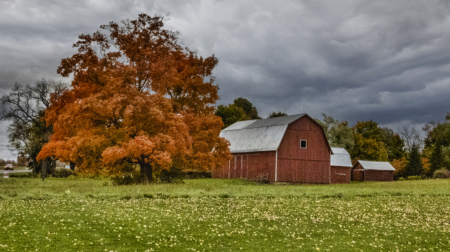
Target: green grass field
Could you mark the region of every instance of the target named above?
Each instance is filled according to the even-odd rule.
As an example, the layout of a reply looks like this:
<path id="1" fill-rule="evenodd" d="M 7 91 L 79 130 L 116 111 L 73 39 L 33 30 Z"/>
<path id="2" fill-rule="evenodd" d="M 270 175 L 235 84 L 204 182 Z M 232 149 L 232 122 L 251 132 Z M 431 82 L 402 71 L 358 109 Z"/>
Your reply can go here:
<path id="1" fill-rule="evenodd" d="M 51 178 L 44 181 L 30 178 L 0 178 L 0 251 L 240 251 L 450 251 L 450 180 L 437 180 L 355 183 L 344 185 L 261 185 L 246 181 L 210 179 L 186 180 L 184 184 L 157 184 L 133 186 L 112 186 L 108 180 L 83 179 L 61 179 Z"/>

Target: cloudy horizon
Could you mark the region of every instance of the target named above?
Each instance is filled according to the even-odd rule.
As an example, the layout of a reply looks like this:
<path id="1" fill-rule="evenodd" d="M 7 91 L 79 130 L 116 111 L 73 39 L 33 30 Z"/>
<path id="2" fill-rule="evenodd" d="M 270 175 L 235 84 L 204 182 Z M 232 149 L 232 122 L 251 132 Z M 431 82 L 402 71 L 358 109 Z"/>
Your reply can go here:
<path id="1" fill-rule="evenodd" d="M 88 34 L 98 31 L 100 25 L 127 19 L 136 19 L 140 13 L 169 16 L 166 29 L 179 31 L 182 44 L 204 57 L 214 54 L 220 61 L 213 73 L 220 88 L 218 104 L 228 104 L 238 97 L 245 97 L 253 103 L 262 118 L 274 111 L 284 111 L 288 114 L 308 113 L 313 117 L 321 119 L 322 112 L 340 120 L 347 120 L 352 126 L 358 121 L 373 120 L 397 132 L 402 125 L 415 125 L 418 129 L 430 121 L 444 121 L 446 113 L 450 111 L 448 100 L 450 96 L 450 5 L 448 1 L 430 0 L 425 2 L 349 0 L 333 1 L 186 1 L 149 1 L 145 3 L 138 1 L 55 1 L 51 0 L 31 1 L 0 0 L 0 95 L 7 94 L 15 82 L 27 84 L 43 78 L 70 82 L 69 78 L 63 78 L 55 72 L 62 58 L 69 57 L 77 51 L 71 47 L 81 33 Z M 13 155 L 3 144 L 7 144 L 7 122 L 0 122 L 0 158 L 6 159 Z"/>

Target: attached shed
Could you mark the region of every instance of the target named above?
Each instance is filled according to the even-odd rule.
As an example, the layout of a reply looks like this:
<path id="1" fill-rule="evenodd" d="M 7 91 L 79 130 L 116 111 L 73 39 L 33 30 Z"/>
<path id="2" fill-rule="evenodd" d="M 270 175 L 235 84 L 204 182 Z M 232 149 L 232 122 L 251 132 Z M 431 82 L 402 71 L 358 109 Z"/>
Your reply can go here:
<path id="1" fill-rule="evenodd" d="M 352 169 L 352 181 L 393 181 L 393 176 L 395 169 L 389 162 L 373 161 L 367 161 L 359 160 Z"/>
<path id="2" fill-rule="evenodd" d="M 212 178 L 240 178 L 254 180 L 265 178 L 272 182 L 315 183 L 321 183 L 326 184 L 331 183 L 330 156 L 332 152 L 322 127 L 316 121 L 306 114 L 295 115 L 258 120 L 240 121 L 223 130 L 219 135 L 230 141 L 230 148 L 233 158 L 224 166 L 212 171 Z"/>
<path id="3" fill-rule="evenodd" d="M 331 183 L 350 183 L 351 181 L 351 171 L 353 166 L 352 165 L 350 156 L 348 152 L 343 148 L 338 148 L 332 147 L 334 148 L 331 148 L 333 153 L 331 156 L 331 161 L 330 159 L 331 167 Z"/>

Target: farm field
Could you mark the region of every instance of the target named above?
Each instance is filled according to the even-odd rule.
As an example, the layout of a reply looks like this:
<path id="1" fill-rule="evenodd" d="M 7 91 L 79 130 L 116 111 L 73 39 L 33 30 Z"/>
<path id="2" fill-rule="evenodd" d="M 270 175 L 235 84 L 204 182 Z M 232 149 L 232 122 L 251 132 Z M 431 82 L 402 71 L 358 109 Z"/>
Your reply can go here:
<path id="1" fill-rule="evenodd" d="M 240 180 L 199 179 L 195 180 L 186 180 L 184 184 L 158 184 L 131 186 L 112 186 L 110 180 L 49 178 L 44 182 L 38 179 L 26 178 L 0 178 L 1 197 L 0 202 L 0 251 L 240 251 L 450 251 L 450 180 L 435 180 L 355 183 L 343 185 L 262 185 Z"/>

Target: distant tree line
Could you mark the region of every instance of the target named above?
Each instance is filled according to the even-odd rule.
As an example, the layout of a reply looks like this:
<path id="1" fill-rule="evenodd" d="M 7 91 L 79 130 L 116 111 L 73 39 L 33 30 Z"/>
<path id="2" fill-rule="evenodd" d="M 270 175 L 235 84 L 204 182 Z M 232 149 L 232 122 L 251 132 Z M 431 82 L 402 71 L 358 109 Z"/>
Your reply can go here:
<path id="1" fill-rule="evenodd" d="M 12 165 L 17 166 L 17 162 L 14 160 L 8 160 L 0 159 L 0 166 L 3 167 L 7 164 L 14 164 Z"/>
<path id="2" fill-rule="evenodd" d="M 26 166 L 28 163 L 28 159 L 27 157 L 22 155 L 23 156 L 17 156 L 17 161 L 15 160 L 9 160 L 0 159 L 0 167 L 2 167 L 6 165 L 7 164 L 13 164 L 15 166 Z"/>
<path id="3" fill-rule="evenodd" d="M 349 126 L 347 121 L 339 121 L 330 116 L 323 114 L 323 120 L 316 119 L 323 127 L 331 146 L 344 148 L 351 154 L 353 165 L 359 160 L 384 161 L 388 161 L 393 165 L 396 170 L 394 174 L 395 178 L 415 176 L 429 177 L 433 177 L 436 171 L 443 169 L 448 170 L 450 167 L 450 114 L 447 115 L 445 123 L 437 123 L 431 122 L 423 128 L 427 135 L 425 139 L 421 139 L 419 131 L 415 127 L 409 126 L 404 126 L 397 133 L 386 127 L 381 127 L 373 120 L 357 122 L 353 127 Z"/>
<path id="4" fill-rule="evenodd" d="M 359 160 L 382 161 L 388 161 L 393 165 L 396 170 L 394 175 L 396 179 L 403 177 L 415 176 L 430 177 L 438 170 L 450 170 L 450 113 L 448 113 L 443 123 L 430 122 L 422 129 L 426 134 L 426 138 L 421 140 L 420 133 L 415 127 L 409 126 L 402 127 L 397 133 L 386 127 L 381 127 L 373 120 L 357 122 L 352 128 L 345 120 L 341 121 L 322 113 L 323 119 L 315 119 L 324 129 L 326 135 L 329 142 L 332 147 L 341 147 L 346 149 L 351 155 L 353 165 Z M 239 97 L 232 103 L 227 106 L 219 105 L 216 110 L 216 115 L 221 117 L 224 123 L 225 128 L 238 121 L 254 119 L 259 119 L 257 110 L 249 100 L 245 98 Z M 267 118 L 287 116 L 287 114 L 282 112 L 272 112 Z"/>

